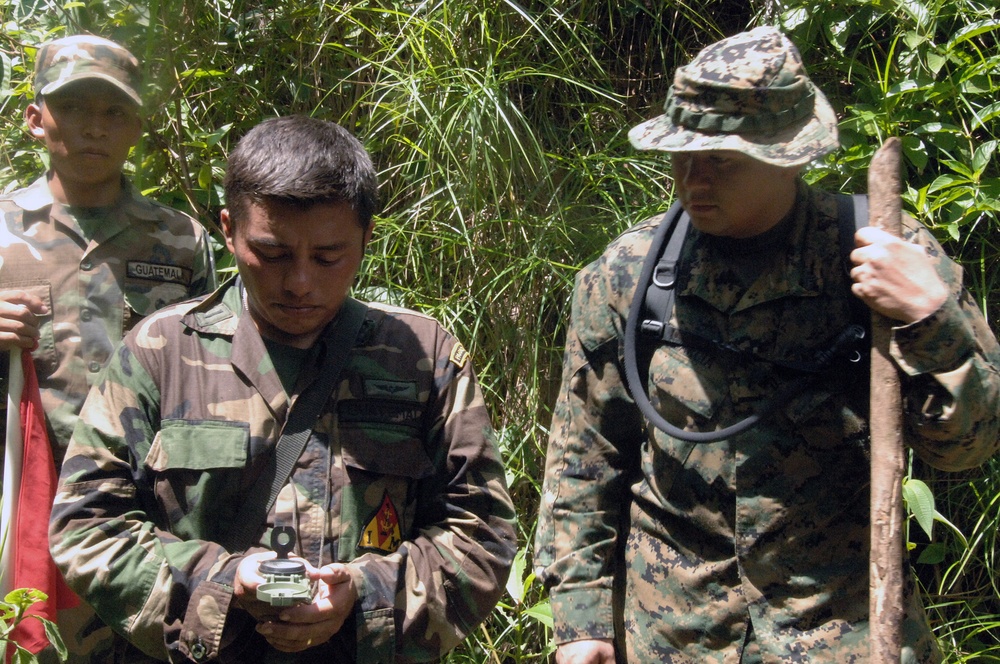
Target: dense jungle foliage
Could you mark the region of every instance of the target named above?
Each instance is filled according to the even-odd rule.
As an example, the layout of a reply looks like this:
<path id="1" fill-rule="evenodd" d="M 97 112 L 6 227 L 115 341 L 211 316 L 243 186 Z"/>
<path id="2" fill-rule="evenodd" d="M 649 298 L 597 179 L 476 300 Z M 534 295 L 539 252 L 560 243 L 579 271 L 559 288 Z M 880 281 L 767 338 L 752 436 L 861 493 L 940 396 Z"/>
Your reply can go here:
<path id="1" fill-rule="evenodd" d="M 363 296 L 397 303 L 434 315 L 455 331 L 471 350 L 497 426 L 520 519 L 521 554 L 504 599 L 489 621 L 447 659 L 451 662 L 525 662 L 548 657 L 550 620 L 544 594 L 531 573 L 531 546 L 550 411 L 560 376 L 561 349 L 573 276 L 618 232 L 668 206 L 672 192 L 662 155 L 636 153 L 626 142 L 627 128 L 660 112 L 673 70 L 708 42 L 761 23 L 779 24 L 800 47 L 811 74 L 839 112 L 843 149 L 812 168 L 807 179 L 828 187 L 864 192 L 869 158 L 886 137 L 900 136 L 905 150 L 904 208 L 927 224 L 967 269 L 967 281 L 993 325 L 1000 314 L 998 123 L 1000 112 L 1000 21 L 992 0 L 660 0 L 487 0 L 356 0 L 350 3 L 308 0 L 0 0 L 2 88 L 0 92 L 0 189 L 30 181 L 45 168 L 45 152 L 26 134 L 21 113 L 31 97 L 29 82 L 36 44 L 65 33 L 94 32 L 124 43 L 144 61 L 147 76 L 148 132 L 129 163 L 132 177 L 147 195 L 195 214 L 213 230 L 222 204 L 221 184 L 227 153 L 244 132 L 265 117 L 300 112 L 340 122 L 362 137 L 380 169 L 384 208 L 359 288 Z M 908 530 L 914 569 L 947 661 L 1000 661 L 1000 566 L 994 558 L 1000 529 L 1000 461 L 974 471 L 947 475 L 913 462 L 911 480 L 924 480 L 934 493 L 938 520 L 931 538 L 915 522 Z M 934 523 L 925 495 L 911 492 L 924 526 Z"/>

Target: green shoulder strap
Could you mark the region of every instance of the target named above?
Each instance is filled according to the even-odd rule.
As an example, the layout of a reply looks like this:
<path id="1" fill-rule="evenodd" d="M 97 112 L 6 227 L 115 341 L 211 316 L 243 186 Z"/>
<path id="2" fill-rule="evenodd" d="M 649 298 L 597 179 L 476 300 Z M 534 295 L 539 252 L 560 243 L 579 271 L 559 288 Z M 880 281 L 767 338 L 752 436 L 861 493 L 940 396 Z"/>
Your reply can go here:
<path id="1" fill-rule="evenodd" d="M 323 362 L 318 378 L 298 397 L 287 418 L 274 452 L 254 484 L 222 543 L 229 552 L 240 552 L 245 550 L 256 540 L 281 489 L 287 481 L 296 462 L 302 453 L 317 419 L 330 396 L 354 344 L 367 312 L 366 305 L 349 297 L 343 304 L 332 329 L 327 335 Z"/>

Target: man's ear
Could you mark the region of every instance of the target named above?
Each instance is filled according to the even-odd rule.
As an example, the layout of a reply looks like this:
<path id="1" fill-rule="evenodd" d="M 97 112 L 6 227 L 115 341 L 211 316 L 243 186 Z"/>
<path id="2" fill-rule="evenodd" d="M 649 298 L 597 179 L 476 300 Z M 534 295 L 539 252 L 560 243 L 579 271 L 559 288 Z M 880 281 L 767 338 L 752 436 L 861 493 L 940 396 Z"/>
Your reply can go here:
<path id="1" fill-rule="evenodd" d="M 34 138 L 41 140 L 45 138 L 45 131 L 42 122 L 42 110 L 40 105 L 32 103 L 27 106 L 25 110 L 24 115 L 29 131 Z"/>
<path id="2" fill-rule="evenodd" d="M 228 208 L 223 208 L 220 213 L 220 227 L 224 236 L 226 245 L 230 253 L 235 253 L 233 242 L 234 237 L 231 217 Z"/>

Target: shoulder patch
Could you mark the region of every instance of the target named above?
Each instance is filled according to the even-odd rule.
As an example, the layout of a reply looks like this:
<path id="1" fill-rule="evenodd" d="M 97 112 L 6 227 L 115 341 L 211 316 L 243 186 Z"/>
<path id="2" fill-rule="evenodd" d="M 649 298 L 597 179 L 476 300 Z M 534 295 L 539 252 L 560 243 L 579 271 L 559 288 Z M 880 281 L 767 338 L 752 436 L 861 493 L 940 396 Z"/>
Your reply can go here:
<path id="1" fill-rule="evenodd" d="M 386 553 L 392 553 L 396 551 L 402 542 L 402 536 L 399 521 L 398 513 L 386 490 L 383 495 L 381 505 L 374 515 L 370 518 L 361 535 L 357 548 L 361 550 L 379 551 Z"/>
<path id="2" fill-rule="evenodd" d="M 458 369 L 462 369 L 467 363 L 469 358 L 469 354 L 461 343 L 456 342 L 451 352 L 449 359 Z"/>

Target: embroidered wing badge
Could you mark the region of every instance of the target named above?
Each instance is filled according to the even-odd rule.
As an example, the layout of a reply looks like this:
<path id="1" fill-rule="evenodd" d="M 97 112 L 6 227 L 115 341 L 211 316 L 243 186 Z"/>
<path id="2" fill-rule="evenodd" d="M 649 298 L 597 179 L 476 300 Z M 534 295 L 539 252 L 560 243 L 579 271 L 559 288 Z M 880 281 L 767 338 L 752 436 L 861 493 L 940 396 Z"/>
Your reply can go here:
<path id="1" fill-rule="evenodd" d="M 359 549 L 374 550 L 389 553 L 396 551 L 402 541 L 401 530 L 397 511 L 386 490 L 383 495 L 381 505 L 363 530 L 358 546 Z"/>

